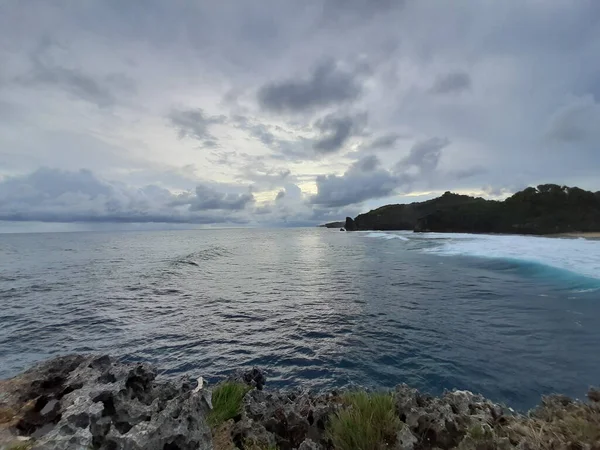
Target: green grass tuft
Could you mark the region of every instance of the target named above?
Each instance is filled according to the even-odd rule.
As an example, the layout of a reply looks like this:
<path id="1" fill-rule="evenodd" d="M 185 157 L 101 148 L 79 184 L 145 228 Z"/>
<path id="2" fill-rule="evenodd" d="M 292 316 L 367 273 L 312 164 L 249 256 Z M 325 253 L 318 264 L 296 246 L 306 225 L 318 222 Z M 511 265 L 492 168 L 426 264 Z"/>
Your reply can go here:
<path id="1" fill-rule="evenodd" d="M 235 382 L 223 382 L 216 386 L 212 393 L 212 401 L 213 409 L 208 417 L 208 422 L 214 429 L 226 421 L 233 418 L 241 413 L 242 401 L 245 395 L 251 388 L 243 383 Z"/>
<path id="2" fill-rule="evenodd" d="M 393 395 L 388 393 L 377 393 L 356 392 L 343 395 L 344 407 L 330 418 L 328 429 L 328 435 L 336 450 L 379 450 L 394 442 L 396 434 L 401 426 L 401 422 L 395 411 L 395 404 Z"/>

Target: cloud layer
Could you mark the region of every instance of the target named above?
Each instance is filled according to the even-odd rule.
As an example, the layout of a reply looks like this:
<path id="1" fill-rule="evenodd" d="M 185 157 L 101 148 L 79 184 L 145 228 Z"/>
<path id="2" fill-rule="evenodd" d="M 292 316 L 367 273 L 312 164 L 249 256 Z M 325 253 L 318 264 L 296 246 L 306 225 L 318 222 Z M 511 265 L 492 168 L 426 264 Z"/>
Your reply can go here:
<path id="1" fill-rule="evenodd" d="M 600 190 L 600 116 L 599 7 L 597 1 L 527 0 L 521 2 L 316 0 L 305 2 L 266 0 L 259 8 L 246 1 L 204 2 L 182 0 L 170 5 L 155 0 L 122 2 L 92 0 L 81 2 L 2 2 L 0 10 L 0 221 L 220 223 L 259 225 L 312 225 L 329 219 L 336 220 L 382 204 L 429 198 L 448 190 L 499 197 L 527 185 L 552 182 Z"/>

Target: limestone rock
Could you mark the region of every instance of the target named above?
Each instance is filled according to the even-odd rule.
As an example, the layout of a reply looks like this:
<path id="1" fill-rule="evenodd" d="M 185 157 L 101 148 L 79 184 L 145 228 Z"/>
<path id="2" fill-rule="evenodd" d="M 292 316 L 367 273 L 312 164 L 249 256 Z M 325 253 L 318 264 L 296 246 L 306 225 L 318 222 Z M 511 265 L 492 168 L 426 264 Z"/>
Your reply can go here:
<path id="1" fill-rule="evenodd" d="M 203 389 L 194 394 L 192 381 L 184 377 L 176 383 L 168 381 L 156 382 L 156 369 L 146 364 L 129 364 L 121 363 L 107 356 L 83 356 L 78 355 L 57 358 L 38 365 L 21 375 L 0 385 L 0 408 L 14 412 L 9 427 L 21 436 L 31 436 L 35 438 L 33 449 L 76 449 L 85 448 L 108 449 L 138 449 L 161 450 L 167 447 L 182 449 L 212 449 L 210 431 L 205 421 L 205 415 L 209 410 Z"/>
<path id="2" fill-rule="evenodd" d="M 310 439 L 305 439 L 300 445 L 297 450 L 321 450 L 322 447 L 317 443 L 316 443 Z"/>
<path id="3" fill-rule="evenodd" d="M 237 436 L 234 436 L 234 442 L 242 442 L 246 440 L 263 443 L 270 442 L 273 437 L 278 448 L 285 450 L 297 448 L 309 438 L 313 443 L 325 446 L 324 432 L 329 415 L 337 409 L 337 402 L 334 396 L 328 395 L 313 396 L 307 392 L 272 392 L 255 390 L 249 392 L 244 399 L 242 415 L 241 420 L 236 424 Z M 306 441 L 306 445 L 313 445 Z"/>
<path id="4" fill-rule="evenodd" d="M 592 387 L 591 387 L 588 392 L 587 396 L 591 402 L 600 402 L 600 389 Z"/>
<path id="5" fill-rule="evenodd" d="M 418 442 L 418 438 L 412 434 L 408 426 L 404 426 L 396 435 L 396 439 L 395 450 L 413 450 L 415 446 Z"/>
<path id="6" fill-rule="evenodd" d="M 493 424 L 502 419 L 503 411 L 499 406 L 480 396 L 467 391 L 458 391 L 446 392 L 440 398 L 421 394 L 416 390 L 405 385 L 401 385 L 396 388 L 396 408 L 399 415 L 407 425 L 412 434 L 419 436 L 423 443 L 429 446 L 436 446 L 442 448 L 452 448 L 457 446 L 463 439 L 470 428 L 479 424 Z"/>
<path id="7" fill-rule="evenodd" d="M 233 380 L 246 384 L 251 387 L 259 390 L 263 389 L 266 382 L 266 377 L 263 371 L 257 368 L 252 369 L 244 372 L 239 373 L 233 377 Z"/>

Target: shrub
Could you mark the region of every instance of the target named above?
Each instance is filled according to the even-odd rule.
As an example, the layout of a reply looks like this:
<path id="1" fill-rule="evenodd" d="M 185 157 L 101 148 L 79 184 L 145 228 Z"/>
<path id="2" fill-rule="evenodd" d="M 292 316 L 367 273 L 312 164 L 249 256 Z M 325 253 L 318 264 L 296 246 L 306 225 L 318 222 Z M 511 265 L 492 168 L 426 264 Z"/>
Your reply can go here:
<path id="1" fill-rule="evenodd" d="M 402 424 L 395 411 L 394 395 L 387 393 L 354 392 L 343 395 L 344 407 L 330 418 L 328 429 L 328 436 L 331 440 L 336 450 L 379 450 L 394 442 L 396 434 Z"/>
<path id="2" fill-rule="evenodd" d="M 212 393 L 212 401 L 213 409 L 208 417 L 209 424 L 214 428 L 218 426 L 226 421 L 235 417 L 241 413 L 242 401 L 245 395 L 250 389 L 247 385 L 237 382 L 223 382 L 216 386 Z"/>

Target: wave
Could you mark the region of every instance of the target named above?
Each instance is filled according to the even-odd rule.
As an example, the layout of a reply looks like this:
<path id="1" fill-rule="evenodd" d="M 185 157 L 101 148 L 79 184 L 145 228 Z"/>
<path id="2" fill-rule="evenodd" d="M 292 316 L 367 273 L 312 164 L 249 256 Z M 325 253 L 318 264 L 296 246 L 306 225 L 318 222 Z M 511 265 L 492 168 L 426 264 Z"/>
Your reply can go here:
<path id="1" fill-rule="evenodd" d="M 380 238 L 388 240 L 391 239 L 397 239 L 405 241 L 411 240 L 406 237 L 399 234 L 395 234 L 382 232 L 369 232 L 369 233 L 365 235 L 365 237 L 374 238 Z"/>
<path id="2" fill-rule="evenodd" d="M 196 266 L 200 266 L 202 262 L 212 260 L 220 257 L 229 256 L 231 252 L 223 247 L 215 246 L 188 254 L 184 256 L 176 258 L 173 262 L 175 264 L 179 264 Z"/>
<path id="3" fill-rule="evenodd" d="M 425 252 L 446 256 L 470 256 L 490 259 L 503 260 L 514 265 L 519 265 L 523 271 L 533 274 L 545 274 L 553 277 L 566 278 L 576 276 L 593 281 L 594 286 L 584 287 L 580 289 L 597 289 L 600 285 L 600 241 L 563 239 L 515 235 L 510 236 L 500 235 L 445 235 L 445 239 L 437 244 L 421 250 Z M 433 238 L 440 239 L 440 235 Z M 432 236 L 422 235 L 427 238 Z"/>

